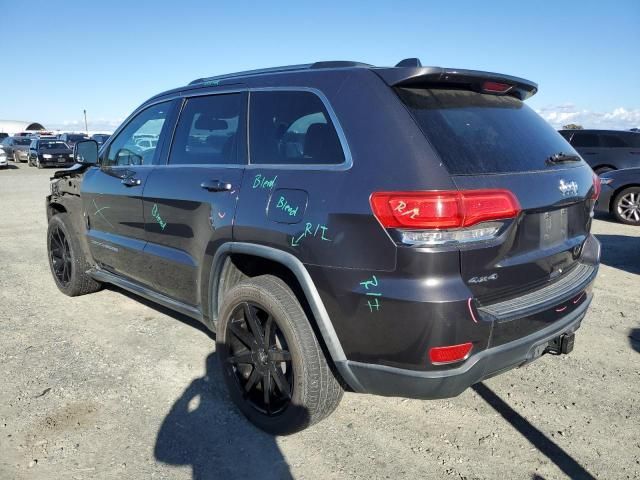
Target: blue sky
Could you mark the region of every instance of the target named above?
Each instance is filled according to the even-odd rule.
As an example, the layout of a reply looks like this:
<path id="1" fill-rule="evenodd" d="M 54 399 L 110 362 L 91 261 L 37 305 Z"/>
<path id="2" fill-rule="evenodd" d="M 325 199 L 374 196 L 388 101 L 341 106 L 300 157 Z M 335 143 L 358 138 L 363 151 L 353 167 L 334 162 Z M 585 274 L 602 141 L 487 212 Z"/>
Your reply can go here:
<path id="1" fill-rule="evenodd" d="M 42 121 L 46 126 L 71 129 L 81 125 L 82 110 L 87 108 L 90 130 L 112 129 L 145 99 L 163 90 L 185 84 L 194 78 L 248 69 L 332 59 L 351 59 L 379 65 L 393 65 L 404 57 L 418 56 L 423 64 L 495 71 L 528 78 L 539 83 L 540 92 L 528 102 L 555 126 L 574 121 L 589 127 L 640 127 L 640 1 L 556 1 L 552 2 L 474 1 L 432 1 L 354 2 L 325 0 L 321 2 L 172 1 L 43 2 L 0 0 L 0 28 L 3 75 L 0 79 L 0 119 Z"/>

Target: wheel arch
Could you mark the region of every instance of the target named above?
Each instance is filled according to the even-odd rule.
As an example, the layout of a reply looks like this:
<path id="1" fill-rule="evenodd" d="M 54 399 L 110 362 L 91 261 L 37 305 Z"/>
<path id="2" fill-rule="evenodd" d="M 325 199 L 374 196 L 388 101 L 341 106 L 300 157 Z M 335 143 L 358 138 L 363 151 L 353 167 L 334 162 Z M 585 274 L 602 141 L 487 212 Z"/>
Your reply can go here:
<path id="1" fill-rule="evenodd" d="M 619 170 L 614 165 L 608 164 L 598 164 L 600 165 L 593 166 L 592 169 L 594 172 L 599 169 L 604 168 L 608 168 L 612 170 Z"/>
<path id="2" fill-rule="evenodd" d="M 245 278 L 265 274 L 271 274 L 283 279 L 292 289 L 303 306 L 326 354 L 328 362 L 343 384 L 357 391 L 361 388 L 348 366 L 346 357 L 324 304 L 311 277 L 301 261 L 293 255 L 278 249 L 261 245 L 236 242 L 228 242 L 221 246 L 216 252 L 210 274 L 209 291 L 209 316 L 213 329 L 217 321 L 218 311 L 224 292 Z"/>
<path id="3" fill-rule="evenodd" d="M 60 203 L 54 202 L 49 201 L 47 204 L 47 220 L 49 221 L 54 215 L 67 212 L 67 210 L 64 205 Z"/>

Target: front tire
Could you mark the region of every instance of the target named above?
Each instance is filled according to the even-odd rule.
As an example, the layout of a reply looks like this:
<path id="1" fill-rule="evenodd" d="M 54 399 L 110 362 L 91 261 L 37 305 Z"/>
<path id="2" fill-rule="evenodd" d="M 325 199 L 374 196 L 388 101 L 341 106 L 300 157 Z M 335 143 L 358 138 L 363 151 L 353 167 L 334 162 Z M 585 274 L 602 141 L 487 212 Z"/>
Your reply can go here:
<path id="1" fill-rule="evenodd" d="M 78 239 L 73 232 L 68 213 L 60 213 L 55 215 L 50 219 L 47 234 L 47 243 L 49 264 L 56 285 L 61 292 L 69 296 L 76 296 L 94 292 L 100 289 L 102 285 L 86 273 L 91 267 L 84 255 Z"/>
<path id="2" fill-rule="evenodd" d="M 230 289 L 224 297 L 219 316 L 216 347 L 225 380 L 232 400 L 246 417 L 259 428 L 271 434 L 284 435 L 301 431 L 326 417 L 338 406 L 343 394 L 342 388 L 330 370 L 322 350 L 303 309 L 291 289 L 279 278 L 269 275 L 264 275 L 244 281 Z"/>
<path id="3" fill-rule="evenodd" d="M 612 212 L 617 220 L 623 223 L 631 225 L 640 226 L 640 187 L 629 187 L 618 193 L 614 199 L 612 207 Z"/>
<path id="4" fill-rule="evenodd" d="M 43 168 L 41 163 L 38 157 L 36 160 L 36 166 L 38 169 L 42 169 Z"/>

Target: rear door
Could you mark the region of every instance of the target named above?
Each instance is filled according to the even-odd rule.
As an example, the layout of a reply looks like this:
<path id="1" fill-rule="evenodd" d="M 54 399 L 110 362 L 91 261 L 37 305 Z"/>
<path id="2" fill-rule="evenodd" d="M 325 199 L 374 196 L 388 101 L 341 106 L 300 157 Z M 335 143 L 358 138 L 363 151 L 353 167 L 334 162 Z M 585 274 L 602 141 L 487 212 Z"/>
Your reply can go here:
<path id="1" fill-rule="evenodd" d="M 474 242 L 460 248 L 461 269 L 462 277 L 478 300 L 488 302 L 509 297 L 537 287 L 569 271 L 577 262 L 590 229 L 594 187 L 592 170 L 580 158 L 571 158 L 559 163 L 548 160 L 556 153 L 577 154 L 564 138 L 532 110 L 514 97 L 493 95 L 461 90 L 398 88 L 399 94 L 438 153 L 459 190 L 503 189 L 514 193 L 522 210 L 516 219 L 497 223 L 500 229 L 497 238 L 484 242 Z"/>
<path id="2" fill-rule="evenodd" d="M 247 94 L 242 91 L 222 91 L 218 94 L 188 97 L 184 99 L 166 164 L 157 167 L 148 179 L 144 194 L 145 231 L 148 242 L 144 250 L 147 263 L 146 280 L 155 290 L 194 307 L 201 304 L 201 287 L 208 284 L 210 268 L 216 248 L 223 243 L 231 240 L 235 213 L 246 160 L 246 116 Z"/>
<path id="3" fill-rule="evenodd" d="M 153 148 L 142 148 L 136 142 L 136 138 L 142 133 L 152 135 L 160 142 L 165 138 L 168 124 L 167 120 L 171 114 L 172 102 L 168 101 L 153 105 L 139 113 L 129 121 L 102 153 L 100 165 L 87 170 L 82 183 L 81 194 L 87 226 L 88 241 L 93 257 L 102 268 L 138 281 L 144 279 L 146 266 L 140 257 L 146 241 L 143 212 L 142 195 L 154 162 L 160 151 L 159 145 Z"/>

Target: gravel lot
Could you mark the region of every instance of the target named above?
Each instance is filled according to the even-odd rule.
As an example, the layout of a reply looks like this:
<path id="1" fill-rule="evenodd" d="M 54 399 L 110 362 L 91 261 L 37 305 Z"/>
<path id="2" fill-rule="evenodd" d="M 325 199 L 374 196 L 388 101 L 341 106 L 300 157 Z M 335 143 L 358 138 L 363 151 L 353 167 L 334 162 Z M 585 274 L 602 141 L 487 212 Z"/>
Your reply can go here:
<path id="1" fill-rule="evenodd" d="M 112 288 L 73 300 L 57 292 L 46 261 L 44 200 L 51 172 L 18 165 L 0 173 L 0 479 L 174 478 L 178 479 L 285 478 L 327 479 L 350 478 L 503 478 L 507 479 L 598 478 L 640 478 L 640 230 L 599 218 L 593 228 L 603 245 L 603 264 L 595 289 L 596 297 L 576 339 L 575 351 L 566 357 L 545 356 L 529 366 L 491 379 L 450 400 L 421 401 L 348 394 L 332 417 L 300 434 L 276 439 L 253 428 L 232 407 L 221 384 L 212 338 L 193 321 Z"/>

